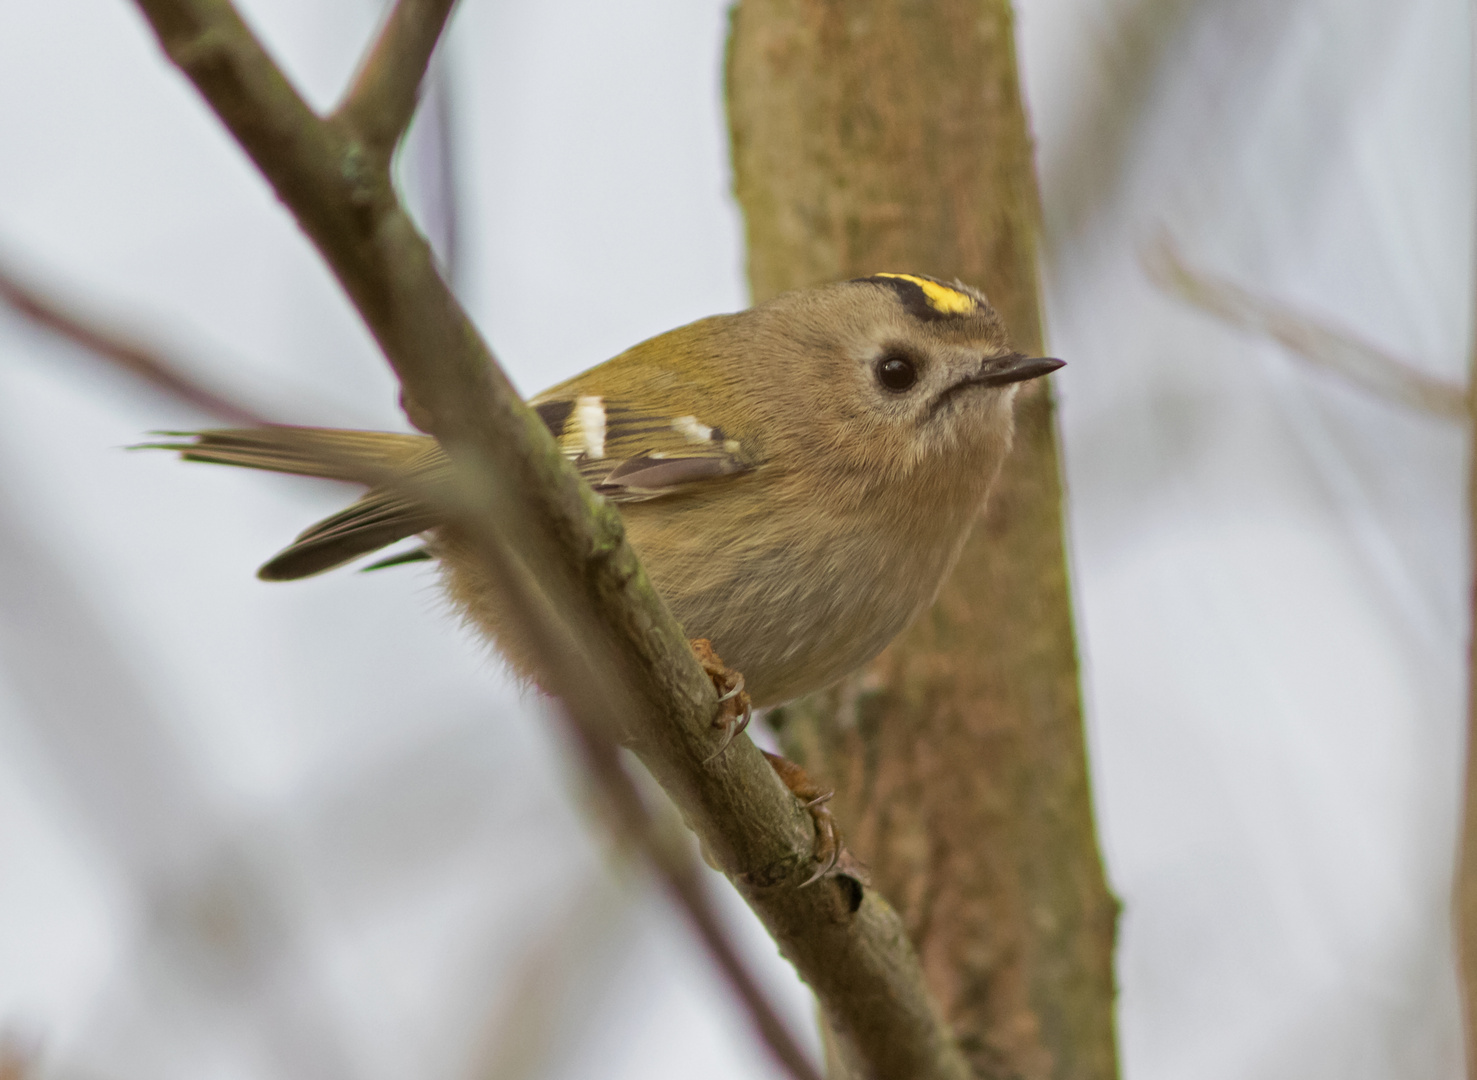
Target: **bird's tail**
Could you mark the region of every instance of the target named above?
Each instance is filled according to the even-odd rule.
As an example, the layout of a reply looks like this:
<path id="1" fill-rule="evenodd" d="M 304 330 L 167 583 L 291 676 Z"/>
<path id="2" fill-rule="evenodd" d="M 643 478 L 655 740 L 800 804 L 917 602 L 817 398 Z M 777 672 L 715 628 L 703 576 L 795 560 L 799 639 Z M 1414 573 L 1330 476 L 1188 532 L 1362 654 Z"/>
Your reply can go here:
<path id="1" fill-rule="evenodd" d="M 371 490 L 346 509 L 315 524 L 260 568 L 257 575 L 264 580 L 295 580 L 326 571 L 437 525 L 438 517 L 430 508 L 382 482 L 386 472 L 416 475 L 430 482 L 446 463 L 433 438 L 395 433 L 283 426 L 165 434 L 178 441 L 147 443 L 143 447 L 179 451 L 182 459 L 366 483 Z M 377 567 L 426 557 L 417 551 L 383 560 Z"/>

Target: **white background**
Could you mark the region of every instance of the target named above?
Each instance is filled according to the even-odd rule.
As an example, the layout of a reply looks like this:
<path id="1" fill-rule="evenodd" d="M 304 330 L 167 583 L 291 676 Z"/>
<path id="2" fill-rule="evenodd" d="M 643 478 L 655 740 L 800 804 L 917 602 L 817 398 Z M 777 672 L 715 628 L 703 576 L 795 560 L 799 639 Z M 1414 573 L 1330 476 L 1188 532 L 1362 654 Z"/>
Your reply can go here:
<path id="1" fill-rule="evenodd" d="M 1044 191 L 1049 335 L 1060 394 L 1094 781 L 1109 875 L 1125 906 L 1119 960 L 1121 1049 L 1128 1078 L 1455 1078 L 1460 1054 L 1446 912 L 1460 769 L 1465 591 L 1462 431 L 1370 399 L 1164 297 L 1145 278 L 1139 254 L 1166 231 L 1192 261 L 1348 327 L 1436 374 L 1463 377 L 1473 293 L 1468 11 L 1456 0 L 1019 0 L 1019 39 Z M 776 1075 L 675 915 L 648 892 L 614 885 L 547 722 L 445 611 L 423 567 L 266 586 L 251 571 L 299 530 L 347 498 L 335 485 L 193 466 L 119 447 L 202 419 L 0 313 L 0 1024 L 61 1077 L 133 1078 L 650 1077 Z M 739 217 L 729 195 L 720 83 L 726 5 L 713 1 L 524 4 L 463 0 L 443 56 L 460 224 L 458 291 L 520 387 L 532 393 L 667 327 L 745 304 Z M 392 383 L 362 328 L 309 247 L 123 0 L 0 3 L 0 257 L 178 354 L 191 369 L 292 422 L 398 428 Z M 368 0 L 251 0 L 248 15 L 315 105 L 335 99 L 378 15 Z M 732 900 L 733 922 L 809 1039 L 807 998 L 767 941 Z M 405 179 L 423 193 L 436 187 L 424 126 Z"/>

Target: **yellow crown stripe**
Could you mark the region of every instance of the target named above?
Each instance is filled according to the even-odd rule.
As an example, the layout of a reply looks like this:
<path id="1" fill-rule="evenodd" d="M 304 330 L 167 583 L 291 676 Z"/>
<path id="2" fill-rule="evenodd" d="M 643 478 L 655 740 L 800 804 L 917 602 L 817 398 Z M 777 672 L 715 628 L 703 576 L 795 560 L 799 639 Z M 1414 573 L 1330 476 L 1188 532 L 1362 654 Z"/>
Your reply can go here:
<path id="1" fill-rule="evenodd" d="M 921 288 L 930 306 L 941 313 L 951 315 L 967 314 L 976 310 L 976 301 L 968 295 L 932 280 L 914 275 L 898 273 L 878 273 L 873 276 L 905 280 L 917 285 Z"/>

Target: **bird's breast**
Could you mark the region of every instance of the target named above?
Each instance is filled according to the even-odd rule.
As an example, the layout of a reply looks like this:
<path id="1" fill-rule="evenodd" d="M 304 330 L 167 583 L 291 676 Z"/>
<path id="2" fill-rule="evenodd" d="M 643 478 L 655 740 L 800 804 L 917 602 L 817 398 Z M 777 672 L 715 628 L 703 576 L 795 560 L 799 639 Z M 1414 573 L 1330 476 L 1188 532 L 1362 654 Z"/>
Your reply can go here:
<path id="1" fill-rule="evenodd" d="M 783 497 L 764 501 L 763 510 L 744 514 L 729 500 L 673 500 L 634 505 L 626 510 L 628 533 L 650 576 L 690 638 L 708 637 L 729 667 L 742 672 L 757 706 L 777 704 L 832 683 L 877 655 L 934 596 L 980 507 L 978 494 L 971 505 L 954 505 L 926 520 L 900 520 L 896 514 L 875 506 L 859 512 L 836 513 Z"/>

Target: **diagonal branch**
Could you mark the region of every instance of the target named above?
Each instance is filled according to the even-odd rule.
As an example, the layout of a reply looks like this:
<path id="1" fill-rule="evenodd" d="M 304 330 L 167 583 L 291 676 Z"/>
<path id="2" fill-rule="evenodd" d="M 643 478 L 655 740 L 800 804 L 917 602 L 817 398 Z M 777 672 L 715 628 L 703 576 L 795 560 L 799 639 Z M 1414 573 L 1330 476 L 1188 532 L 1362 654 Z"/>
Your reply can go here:
<path id="1" fill-rule="evenodd" d="M 1167 292 L 1241 330 L 1270 337 L 1312 365 L 1331 372 L 1382 399 L 1446 419 L 1465 422 L 1468 417 L 1467 392 L 1461 385 L 1433 376 L 1363 340 L 1284 304 L 1256 295 L 1227 280 L 1189 268 L 1168 238 L 1163 238 L 1145 254 L 1144 263 L 1151 280 Z"/>
<path id="2" fill-rule="evenodd" d="M 622 844 L 641 852 L 689 921 L 755 1022 L 763 1038 L 792 1075 L 803 1080 L 820 1080 L 726 933 L 691 852 L 662 832 L 620 759 L 613 733 L 632 729 L 633 717 L 614 715 L 623 698 L 597 689 L 621 682 L 611 671 L 599 672 L 529 575 L 512 557 L 498 517 L 481 512 L 481 508 L 383 470 L 345 458 L 346 474 L 365 482 L 399 487 L 417 501 L 437 503 L 479 547 L 482 559 L 512 602 L 509 613 L 525 638 L 551 659 L 546 671 L 548 687 L 563 703 L 561 714 L 575 738 L 593 787 L 601 794 L 607 812 L 601 817 Z M 266 424 L 252 413 L 200 386 L 159 351 L 124 339 L 120 334 L 67 312 L 58 302 L 20 285 L 0 267 L 0 296 L 12 303 L 18 311 L 59 336 L 180 399 L 235 423 Z"/>
<path id="3" fill-rule="evenodd" d="M 878 1077 L 963 1078 L 967 1069 L 922 982 L 919 964 L 895 912 L 875 893 L 848 879 L 828 878 L 807 889 L 796 888 L 810 874 L 813 828 L 806 813 L 749 740 L 740 738 L 720 759 L 705 765 L 717 744 L 715 692 L 626 541 L 618 512 L 583 484 L 538 417 L 522 403 L 437 271 L 429 248 L 396 198 L 386 168 L 367 159 L 342 126 L 316 118 L 226 0 L 137 0 L 168 55 L 193 82 L 256 164 L 343 285 L 398 375 L 408 403 L 456 465 L 460 495 L 481 520 L 500 523 L 509 556 L 536 582 L 600 677 L 590 682 L 628 724 L 622 736 L 681 810 L 716 865 L 732 880 L 817 996 L 830 1028 Z M 565 686 L 556 649 L 539 672 L 546 686 Z"/>
<path id="4" fill-rule="evenodd" d="M 368 151 L 377 160 L 387 160 L 413 117 L 419 98 L 420 89 L 429 61 L 456 0 L 396 0 L 349 90 L 333 117 L 360 138 Z"/>

